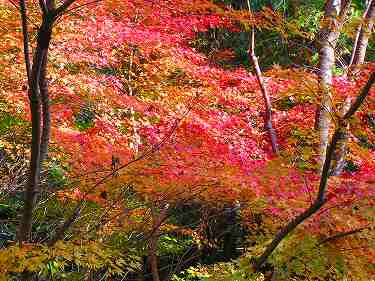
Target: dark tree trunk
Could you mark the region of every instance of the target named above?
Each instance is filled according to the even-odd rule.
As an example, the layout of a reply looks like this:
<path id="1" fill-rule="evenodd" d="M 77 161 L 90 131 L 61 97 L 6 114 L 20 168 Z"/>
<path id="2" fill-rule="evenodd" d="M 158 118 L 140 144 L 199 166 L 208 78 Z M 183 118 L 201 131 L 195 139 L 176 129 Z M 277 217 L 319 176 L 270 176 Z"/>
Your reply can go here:
<path id="1" fill-rule="evenodd" d="M 19 241 L 27 241 L 30 237 L 32 222 L 32 214 L 39 191 L 39 185 L 41 166 L 41 148 L 42 126 L 41 94 L 40 87 L 43 61 L 48 51 L 51 38 L 52 26 L 52 22 L 44 20 L 38 32 L 37 39 L 37 45 L 33 60 L 33 65 L 31 70 L 29 95 L 31 115 L 32 131 L 31 156 L 28 182 L 26 187 L 25 202 L 20 226 L 19 237 Z"/>
<path id="2" fill-rule="evenodd" d="M 153 276 L 153 281 L 160 281 L 159 271 L 158 270 L 157 253 L 157 244 L 158 238 L 154 235 L 150 238 L 149 245 L 149 263 L 151 268 L 152 278 Z"/>
<path id="3" fill-rule="evenodd" d="M 32 224 L 32 215 L 36 202 L 37 196 L 39 192 L 39 185 L 41 169 L 41 163 L 47 155 L 50 131 L 50 115 L 49 108 L 48 87 L 46 79 L 48 55 L 48 51 L 50 44 L 53 24 L 57 18 L 63 14 L 66 10 L 75 0 L 65 0 L 56 10 L 54 0 L 39 1 L 42 17 L 42 22 L 37 33 L 37 43 L 33 58 L 32 67 L 29 57 L 29 39 L 27 27 L 27 12 L 24 0 L 20 0 L 20 10 L 22 25 L 24 44 L 24 52 L 29 89 L 29 99 L 31 115 L 32 134 L 31 145 L 31 156 L 28 180 L 25 189 L 25 196 L 21 219 L 18 232 L 18 240 L 21 243 L 30 239 Z"/>
<path id="4" fill-rule="evenodd" d="M 149 241 L 148 256 L 148 261 L 150 265 L 151 269 L 151 273 L 153 278 L 153 281 L 160 281 L 159 269 L 158 268 L 157 245 L 159 239 L 160 233 L 160 228 L 166 217 L 169 206 L 167 203 L 160 211 L 160 213 L 157 213 L 156 209 L 153 205 L 151 208 L 152 218 L 152 228 Z"/>
<path id="5" fill-rule="evenodd" d="M 42 62 L 40 79 L 39 84 L 41 96 L 41 100 L 43 116 L 43 127 L 41 139 L 40 159 L 42 163 L 48 156 L 48 147 L 50 139 L 51 118 L 50 107 L 50 102 L 48 90 L 47 74 L 48 54 L 48 49 L 43 56 Z"/>
<path id="6" fill-rule="evenodd" d="M 223 246 L 224 256 L 225 260 L 229 261 L 230 260 L 236 256 L 236 230 L 235 232 L 236 224 L 236 209 L 234 208 L 230 208 L 226 209 L 228 210 L 224 216 L 226 227 L 225 234 L 223 240 L 224 245 Z"/>

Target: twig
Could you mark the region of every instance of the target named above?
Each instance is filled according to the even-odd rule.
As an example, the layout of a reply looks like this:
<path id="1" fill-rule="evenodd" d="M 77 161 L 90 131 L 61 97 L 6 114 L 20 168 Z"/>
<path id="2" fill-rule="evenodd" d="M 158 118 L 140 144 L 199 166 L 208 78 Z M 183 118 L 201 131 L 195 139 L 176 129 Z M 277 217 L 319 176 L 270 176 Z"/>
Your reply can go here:
<path id="1" fill-rule="evenodd" d="M 173 134 L 177 128 L 179 124 L 186 116 L 190 112 L 191 108 L 187 108 L 189 109 L 184 113 L 182 117 L 176 120 L 169 133 L 157 144 L 152 147 L 147 151 L 138 157 L 115 169 L 110 173 L 105 176 L 95 184 L 85 193 L 81 199 L 77 204 L 71 216 L 60 226 L 58 230 L 48 243 L 50 246 L 54 245 L 57 241 L 61 239 L 65 232 L 75 221 L 79 217 L 84 206 L 85 199 L 90 192 L 99 186 L 103 184 L 109 179 L 116 175 L 120 171 L 128 167 L 134 163 L 144 159 L 160 149 Z"/>
<path id="2" fill-rule="evenodd" d="M 359 233 L 365 230 L 374 228 L 374 226 L 366 226 L 368 227 L 363 227 L 351 230 L 352 231 L 341 232 L 334 235 L 326 238 L 322 240 L 318 243 L 318 246 L 325 244 L 329 242 L 331 242 L 335 240 L 349 236 L 354 234 Z"/>

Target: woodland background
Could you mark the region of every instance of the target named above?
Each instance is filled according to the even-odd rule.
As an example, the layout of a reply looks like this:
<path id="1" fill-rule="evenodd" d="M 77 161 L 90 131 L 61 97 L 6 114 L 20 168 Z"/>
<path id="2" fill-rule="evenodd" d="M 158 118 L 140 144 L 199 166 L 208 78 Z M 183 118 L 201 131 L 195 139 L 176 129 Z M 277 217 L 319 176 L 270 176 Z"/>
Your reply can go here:
<path id="1" fill-rule="evenodd" d="M 375 163 L 375 46 L 373 33 L 375 1 L 347 0 L 223 0 L 76 0 L 54 1 L 0 0 L 0 280 L 176 281 L 309 280 L 371 280 L 375 275 L 374 227 Z"/>

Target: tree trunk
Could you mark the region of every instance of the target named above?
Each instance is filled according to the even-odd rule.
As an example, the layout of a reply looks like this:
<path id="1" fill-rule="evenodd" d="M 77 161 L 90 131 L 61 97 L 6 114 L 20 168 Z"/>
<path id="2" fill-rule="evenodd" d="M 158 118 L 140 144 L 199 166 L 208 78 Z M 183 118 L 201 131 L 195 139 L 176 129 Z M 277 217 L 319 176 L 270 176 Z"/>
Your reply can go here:
<path id="1" fill-rule="evenodd" d="M 223 246 L 224 257 L 226 261 L 230 261 L 232 259 L 236 256 L 236 219 L 237 211 L 236 207 L 228 207 L 230 208 L 226 208 L 226 211 L 223 216 L 224 216 L 225 224 L 225 232 L 223 240 L 224 245 Z"/>
<path id="2" fill-rule="evenodd" d="M 354 102 L 350 107 L 343 117 L 339 118 L 338 125 L 333 136 L 328 150 L 325 159 L 320 180 L 319 189 L 315 199 L 311 206 L 299 215 L 294 218 L 276 234 L 272 242 L 268 245 L 263 253 L 256 261 L 254 265 L 254 270 L 259 272 L 269 257 L 282 241 L 288 235 L 302 223 L 316 213 L 326 202 L 326 197 L 327 185 L 330 174 L 329 173 L 334 154 L 340 139 L 342 139 L 342 135 L 347 134 L 347 125 L 350 119 L 363 103 L 367 96 L 369 95 L 371 88 L 375 82 L 375 73 L 372 73 L 368 81 Z"/>
<path id="3" fill-rule="evenodd" d="M 337 6 L 339 1 L 335 0 L 331 0 L 326 3 L 324 18 L 322 22 L 323 26 L 318 35 L 319 55 L 319 83 L 321 95 L 320 100 L 320 105 L 317 110 L 316 115 L 316 122 L 315 126 L 319 133 L 319 157 L 318 162 L 319 170 L 322 170 L 328 144 L 330 123 L 332 104 L 331 102 L 332 98 L 331 94 L 332 80 L 332 70 L 335 65 L 335 49 L 340 32 L 348 12 L 350 8 L 351 0 L 342 3 L 340 7 Z"/>
<path id="4" fill-rule="evenodd" d="M 43 62 L 50 44 L 52 29 L 52 22 L 48 21 L 45 18 L 42 24 L 38 31 L 37 40 L 37 45 L 33 60 L 33 64 L 31 72 L 31 76 L 29 94 L 32 129 L 31 157 L 30 164 L 29 176 L 26 188 L 25 200 L 19 233 L 19 240 L 20 242 L 28 240 L 30 236 L 32 224 L 32 214 L 39 191 L 39 185 L 41 165 L 41 148 L 42 126 L 41 96 L 40 85 Z"/>
<path id="5" fill-rule="evenodd" d="M 344 168 L 345 164 L 345 158 L 347 151 L 347 144 L 349 137 L 349 124 L 348 122 L 346 129 L 346 133 L 342 135 L 340 139 L 339 138 L 337 148 L 336 150 L 333 158 L 333 162 L 330 176 L 339 176 L 342 172 Z M 347 111 L 349 110 L 351 103 L 351 99 L 347 98 L 341 110 L 340 115 L 344 116 Z"/>
<path id="6" fill-rule="evenodd" d="M 160 230 L 159 232 L 160 227 L 165 219 L 166 217 L 169 206 L 167 203 L 161 210 L 159 214 L 157 212 L 155 207 L 153 206 L 151 207 L 152 219 L 152 230 L 149 241 L 149 249 L 148 253 L 149 257 L 149 262 L 151 267 L 151 271 L 153 279 L 153 281 L 160 281 L 160 277 L 158 269 L 157 247 L 158 239 L 159 241 Z"/>
<path id="7" fill-rule="evenodd" d="M 152 235 L 151 239 L 150 237 L 149 254 L 149 263 L 150 263 L 153 280 L 154 281 L 160 281 L 160 278 L 158 270 L 157 255 L 157 244 L 158 238 L 156 235 Z"/>
<path id="8" fill-rule="evenodd" d="M 272 124 L 272 107 L 269 94 L 266 86 L 264 80 L 259 64 L 258 59 L 255 53 L 255 31 L 253 25 L 249 43 L 248 54 L 254 68 L 256 76 L 262 95 L 264 103 L 265 108 L 264 117 L 264 127 L 268 132 L 273 153 L 276 154 L 278 153 L 277 136 Z M 247 3 L 249 12 L 252 18 L 252 13 L 250 4 L 250 0 L 248 0 Z"/>
<path id="9" fill-rule="evenodd" d="M 349 66 L 356 66 L 364 63 L 365 61 L 366 52 L 370 35 L 374 25 L 375 11 L 375 0 L 370 0 L 363 16 L 363 21 L 358 28 L 356 39 L 353 48 L 351 59 Z"/>
<path id="10" fill-rule="evenodd" d="M 258 60 L 254 53 L 252 53 L 250 57 L 254 67 L 259 86 L 260 86 L 265 106 L 264 119 L 264 127 L 268 132 L 273 153 L 276 154 L 278 153 L 277 136 L 272 124 L 272 107 L 268 91 L 265 85 L 261 70 L 260 69 L 259 65 Z"/>
<path id="11" fill-rule="evenodd" d="M 50 44 L 53 24 L 57 18 L 63 14 L 66 10 L 75 0 L 66 0 L 56 9 L 54 0 L 40 1 L 40 6 L 42 14 L 42 22 L 37 33 L 37 44 L 33 58 L 32 67 L 29 58 L 29 39 L 27 27 L 27 12 L 24 0 L 20 0 L 20 11 L 21 15 L 24 44 L 24 52 L 29 88 L 29 99 L 31 114 L 32 133 L 31 146 L 31 156 L 28 180 L 25 189 L 25 194 L 24 205 L 18 233 L 18 239 L 20 243 L 29 240 L 31 234 L 32 224 L 32 215 L 33 211 L 39 191 L 39 186 L 41 167 L 41 163 L 47 155 L 48 146 L 50 131 L 50 120 L 48 90 L 46 78 L 47 69 L 48 51 Z"/>
<path id="12" fill-rule="evenodd" d="M 147 273 L 147 257 L 142 257 L 142 265 L 140 270 L 136 272 L 135 281 L 145 281 L 145 277 Z"/>
<path id="13" fill-rule="evenodd" d="M 44 55 L 42 62 L 40 79 L 39 84 L 41 96 L 41 101 L 43 117 L 43 123 L 41 141 L 41 154 L 40 159 L 42 163 L 48 156 L 48 147 L 50 139 L 51 118 L 50 109 L 50 102 L 48 90 L 47 74 L 48 54 L 48 49 Z"/>

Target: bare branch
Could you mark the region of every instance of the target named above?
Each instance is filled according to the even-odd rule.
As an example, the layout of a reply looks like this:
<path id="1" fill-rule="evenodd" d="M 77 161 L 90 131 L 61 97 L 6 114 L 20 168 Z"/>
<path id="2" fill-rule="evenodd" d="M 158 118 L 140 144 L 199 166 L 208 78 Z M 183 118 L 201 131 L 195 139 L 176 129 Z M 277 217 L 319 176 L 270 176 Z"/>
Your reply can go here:
<path id="1" fill-rule="evenodd" d="M 258 59 L 255 53 L 255 31 L 250 3 L 249 0 L 247 2 L 249 13 L 251 15 L 252 27 L 251 35 L 249 41 L 248 55 L 253 65 L 258 83 L 262 94 L 265 107 L 264 118 L 264 127 L 268 132 L 272 148 L 273 153 L 278 154 L 277 136 L 272 124 L 272 107 L 269 94 L 265 84 L 261 69 L 259 65 Z"/>
<path id="2" fill-rule="evenodd" d="M 48 90 L 47 73 L 48 52 L 46 52 L 43 57 L 41 69 L 41 73 L 39 83 L 40 92 L 41 96 L 42 116 L 43 122 L 41 141 L 40 155 L 40 161 L 43 162 L 47 158 L 48 154 L 48 147 L 50 139 L 51 123 L 50 102 Z"/>
<path id="3" fill-rule="evenodd" d="M 84 203 L 88 193 L 104 183 L 115 175 L 120 171 L 126 168 L 134 163 L 144 159 L 160 149 L 172 135 L 173 135 L 179 124 L 186 116 L 190 112 L 191 108 L 189 108 L 183 115 L 182 117 L 176 120 L 172 128 L 168 134 L 157 144 L 153 146 L 147 151 L 138 157 L 113 170 L 105 176 L 95 184 L 86 192 L 81 200 L 77 204 L 71 216 L 65 221 L 52 238 L 48 244 L 51 246 L 55 244 L 58 240 L 62 239 L 65 232 L 76 220 L 80 215 L 84 206 Z"/>
<path id="4" fill-rule="evenodd" d="M 30 54 L 29 41 L 29 37 L 27 19 L 27 11 L 25 3 L 25 0 L 20 0 L 19 2 L 19 6 L 21 17 L 24 46 L 24 56 L 28 81 L 28 85 L 30 89 L 31 73 L 31 67 Z"/>
<path id="5" fill-rule="evenodd" d="M 349 236 L 355 234 L 362 232 L 362 231 L 374 228 L 374 226 L 366 226 L 368 227 L 363 227 L 351 230 L 352 231 L 341 232 L 334 235 L 326 238 L 322 240 L 318 243 L 318 246 L 326 243 L 331 242 L 335 240 Z"/>
<path id="6" fill-rule="evenodd" d="M 375 72 L 373 72 L 370 76 L 370 77 L 365 86 L 362 90 L 360 94 L 344 116 L 343 118 L 346 119 L 350 118 L 359 108 L 361 106 L 365 99 L 368 95 L 371 89 L 371 88 L 375 81 Z"/>

